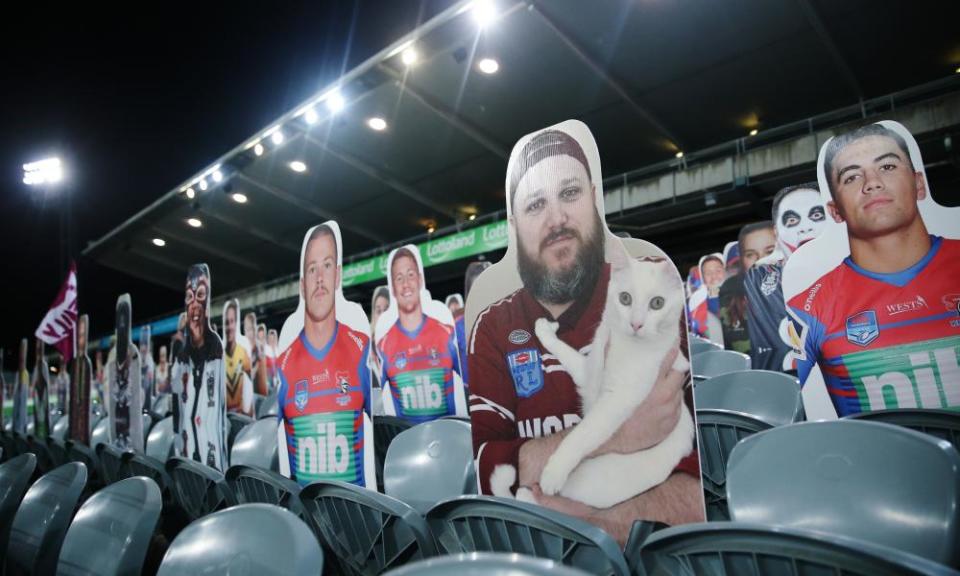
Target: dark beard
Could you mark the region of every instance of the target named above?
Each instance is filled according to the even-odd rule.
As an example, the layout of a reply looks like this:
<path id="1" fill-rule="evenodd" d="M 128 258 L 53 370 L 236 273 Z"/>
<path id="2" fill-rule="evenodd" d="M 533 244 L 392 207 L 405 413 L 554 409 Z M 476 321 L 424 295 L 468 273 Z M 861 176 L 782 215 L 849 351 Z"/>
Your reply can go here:
<path id="1" fill-rule="evenodd" d="M 577 300 L 586 293 L 593 289 L 599 277 L 604 261 L 604 237 L 598 216 L 595 221 L 594 232 L 591 237 L 585 240 L 577 234 L 581 241 L 581 246 L 574 263 L 569 269 L 552 273 L 544 264 L 529 257 L 523 245 L 518 245 L 518 271 L 524 286 L 537 300 L 551 304 L 563 304 Z M 577 233 L 567 229 L 558 232 Z"/>

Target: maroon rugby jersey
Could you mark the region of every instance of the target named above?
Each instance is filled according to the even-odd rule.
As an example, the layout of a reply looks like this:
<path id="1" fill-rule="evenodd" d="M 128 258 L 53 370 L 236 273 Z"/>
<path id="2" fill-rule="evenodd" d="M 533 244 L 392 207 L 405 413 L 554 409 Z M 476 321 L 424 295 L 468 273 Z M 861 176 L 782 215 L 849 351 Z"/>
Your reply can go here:
<path id="1" fill-rule="evenodd" d="M 479 315 L 473 327 L 468 350 L 469 373 L 473 376 L 470 389 L 469 405 L 472 424 L 474 456 L 477 462 L 481 494 L 492 494 L 489 484 L 490 475 L 497 465 L 510 464 L 517 468 L 519 448 L 527 439 L 547 436 L 573 426 L 581 421 L 581 406 L 574 382 L 558 360 L 541 346 L 534 332 L 534 324 L 537 319 L 552 316 L 526 289 L 522 288 L 490 306 Z M 610 273 L 609 265 L 605 265 L 590 300 L 577 301 L 557 319 L 559 323 L 558 336 L 572 347 L 585 353 L 601 320 Z M 699 477 L 699 461 L 695 450 L 675 468 Z M 681 349 L 686 349 L 686 330 L 683 326 Z M 688 389 L 687 404 L 692 407 Z"/>

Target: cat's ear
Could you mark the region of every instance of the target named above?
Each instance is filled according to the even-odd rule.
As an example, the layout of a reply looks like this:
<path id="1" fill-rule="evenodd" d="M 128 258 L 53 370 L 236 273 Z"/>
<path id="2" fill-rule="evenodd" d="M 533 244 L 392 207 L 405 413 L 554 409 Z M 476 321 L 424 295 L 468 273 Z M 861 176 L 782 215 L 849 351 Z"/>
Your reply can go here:
<path id="1" fill-rule="evenodd" d="M 630 258 L 623 243 L 618 239 L 607 243 L 607 259 L 611 266 L 611 270 L 621 270 L 628 267 Z"/>

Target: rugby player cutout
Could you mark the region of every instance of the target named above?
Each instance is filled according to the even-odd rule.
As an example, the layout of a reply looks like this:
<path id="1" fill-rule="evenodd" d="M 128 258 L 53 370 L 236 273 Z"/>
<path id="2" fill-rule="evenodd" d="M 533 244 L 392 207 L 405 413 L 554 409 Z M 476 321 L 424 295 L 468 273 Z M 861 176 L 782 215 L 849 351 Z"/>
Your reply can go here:
<path id="1" fill-rule="evenodd" d="M 303 485 L 322 480 L 340 480 L 377 491 L 371 404 L 372 396 L 369 363 L 370 346 L 369 321 L 361 306 L 345 299 L 342 292 L 342 242 L 338 224 L 333 220 L 308 229 L 303 241 L 300 263 L 300 300 L 297 309 L 285 321 L 279 336 L 278 376 L 280 383 L 278 393 L 278 435 L 280 472 Z"/>
<path id="2" fill-rule="evenodd" d="M 116 356 L 107 370 L 110 375 L 108 407 L 110 425 L 108 429 L 108 442 L 122 450 L 144 451 L 141 375 L 141 359 L 137 349 L 132 340 L 132 305 L 130 295 L 125 293 L 118 298 L 116 309 Z"/>
<path id="3" fill-rule="evenodd" d="M 68 412 L 69 432 L 69 438 L 85 445 L 89 445 L 90 427 L 90 403 L 92 372 L 92 365 L 88 355 L 88 331 L 89 321 L 88 316 L 85 314 L 80 316 L 77 326 L 76 337 L 76 347 L 71 367 L 71 383 L 70 404 Z"/>
<path id="4" fill-rule="evenodd" d="M 240 308 L 238 299 L 231 299 L 225 303 L 222 314 L 223 322 L 224 359 L 227 401 L 227 412 L 234 412 L 253 417 L 254 407 L 254 399 L 253 382 L 251 378 L 251 360 L 247 347 L 242 344 L 239 329 Z"/>
<path id="5" fill-rule="evenodd" d="M 808 419 L 827 418 L 883 409 L 916 408 L 960 410 L 960 283 L 960 210 L 943 208 L 932 199 L 919 149 L 912 135 L 897 122 L 885 121 L 852 130 L 828 140 L 821 149 L 818 162 L 820 191 L 830 217 L 822 234 L 790 257 L 784 270 L 783 293 L 798 335 L 797 364 Z"/>

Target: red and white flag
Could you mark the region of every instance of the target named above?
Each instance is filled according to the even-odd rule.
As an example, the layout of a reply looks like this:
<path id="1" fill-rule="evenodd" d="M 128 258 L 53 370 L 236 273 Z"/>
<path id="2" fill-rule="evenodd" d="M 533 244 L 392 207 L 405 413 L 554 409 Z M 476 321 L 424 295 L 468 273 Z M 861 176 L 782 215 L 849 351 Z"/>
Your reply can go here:
<path id="1" fill-rule="evenodd" d="M 63 356 L 67 363 L 72 359 L 73 353 L 75 332 L 78 315 L 77 300 L 77 287 L 76 264 L 72 262 L 66 279 L 49 310 L 35 332 L 35 336 L 47 344 L 56 347 Z"/>

